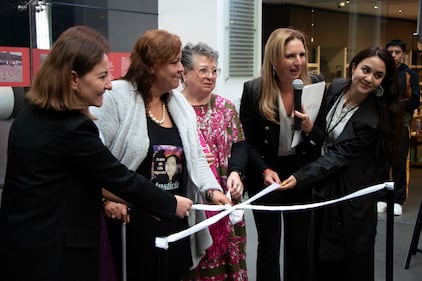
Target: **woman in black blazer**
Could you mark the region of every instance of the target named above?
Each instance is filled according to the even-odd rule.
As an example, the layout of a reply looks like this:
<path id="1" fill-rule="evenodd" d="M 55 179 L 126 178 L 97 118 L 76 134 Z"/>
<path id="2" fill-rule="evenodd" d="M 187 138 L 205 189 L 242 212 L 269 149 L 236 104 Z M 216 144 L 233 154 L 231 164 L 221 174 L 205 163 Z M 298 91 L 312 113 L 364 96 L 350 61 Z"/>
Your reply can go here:
<path id="1" fill-rule="evenodd" d="M 27 280 L 42 281 L 74 280 L 98 281 L 99 248 L 102 187 L 106 186 L 113 193 L 121 198 L 114 198 L 137 206 L 163 219 L 168 219 L 174 216 L 183 217 L 190 208 L 193 201 L 186 198 L 172 195 L 158 189 L 148 180 L 129 170 L 117 160 L 101 142 L 98 130 L 89 113 L 88 106 L 101 106 L 104 90 L 112 88 L 108 72 L 108 44 L 102 36 L 90 28 L 80 26 L 67 29 L 59 38 L 39 71 L 27 96 L 29 103 L 17 116 L 10 130 L 8 152 L 8 160 L 0 214 L 0 280 L 16 281 Z"/>
<path id="2" fill-rule="evenodd" d="M 264 185 L 276 182 L 280 183 L 280 178 L 285 178 L 300 167 L 319 156 L 320 151 L 315 144 L 323 141 L 323 135 L 319 136 L 312 131 L 313 125 L 305 113 L 300 115 L 303 120 L 301 129 L 304 141 L 294 148 L 291 148 L 293 133 L 293 90 L 292 81 L 299 78 L 306 84 L 310 84 L 312 80 L 308 73 L 307 64 L 307 51 L 304 35 L 299 31 L 287 28 L 281 28 L 272 32 L 266 44 L 261 77 L 245 83 L 241 100 L 240 111 L 240 118 L 243 125 L 246 140 L 249 145 L 249 158 L 246 172 L 245 184 L 250 196 L 263 189 Z M 312 253 L 310 241 L 311 211 L 287 212 L 283 213 L 284 229 L 284 281 L 296 280 L 305 281 L 311 277 L 311 260 Z M 257 262 L 257 281 L 280 280 L 281 217 L 280 212 L 273 212 L 253 211 L 258 237 Z M 309 203 L 312 198 L 311 190 L 298 191 L 293 190 L 288 192 L 274 192 L 269 194 L 256 203 L 271 205 L 280 205 L 300 203 Z"/>
<path id="3" fill-rule="evenodd" d="M 324 115 L 325 125 L 322 127 L 326 137 L 322 149 L 324 153 L 319 159 L 293 173 L 283 184 L 282 189 L 289 189 L 296 186 L 296 190 L 314 189 L 315 200 L 322 201 L 340 197 L 366 187 L 386 181 L 384 168 L 397 152 L 402 130 L 403 112 L 399 102 L 399 92 L 394 61 L 388 51 L 376 45 L 361 51 L 350 61 L 349 80 L 334 80 L 327 92 L 328 111 Z M 314 280 L 348 280 L 374 281 L 374 252 L 377 218 L 375 195 L 372 194 L 320 209 L 316 211 L 316 236 L 317 276 Z"/>

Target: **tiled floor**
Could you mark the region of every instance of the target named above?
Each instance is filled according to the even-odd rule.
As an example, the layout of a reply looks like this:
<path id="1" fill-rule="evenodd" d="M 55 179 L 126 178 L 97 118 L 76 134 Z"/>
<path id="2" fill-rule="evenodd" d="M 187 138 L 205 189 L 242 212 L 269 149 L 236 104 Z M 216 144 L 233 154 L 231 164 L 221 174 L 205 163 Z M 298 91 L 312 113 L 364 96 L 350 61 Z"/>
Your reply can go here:
<path id="1" fill-rule="evenodd" d="M 403 216 L 395 216 L 394 231 L 394 248 L 393 271 L 393 280 L 400 281 L 422 281 L 422 252 L 412 256 L 409 269 L 405 271 L 404 266 L 408 251 L 420 203 L 422 199 L 422 168 L 411 168 L 411 178 L 409 186 L 409 194 L 407 202 L 403 207 Z M 375 249 L 375 281 L 386 280 L 386 266 L 385 262 L 386 258 L 385 254 L 386 250 L 386 213 L 379 215 L 377 234 Z M 248 237 L 247 244 L 247 261 L 249 280 L 254 281 L 256 274 L 255 270 L 256 252 L 256 243 L 257 239 L 255 227 L 251 211 L 245 211 Z M 418 248 L 422 250 L 422 236 Z"/>

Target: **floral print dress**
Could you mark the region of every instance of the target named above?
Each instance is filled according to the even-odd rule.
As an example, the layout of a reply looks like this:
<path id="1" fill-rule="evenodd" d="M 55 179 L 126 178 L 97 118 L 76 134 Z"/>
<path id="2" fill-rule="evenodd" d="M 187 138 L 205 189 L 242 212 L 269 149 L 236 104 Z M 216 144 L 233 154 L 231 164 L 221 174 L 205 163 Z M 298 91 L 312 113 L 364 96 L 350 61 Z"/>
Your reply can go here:
<path id="1" fill-rule="evenodd" d="M 246 231 L 244 218 L 235 225 L 231 224 L 227 216 L 209 228 L 213 241 L 213 245 L 208 249 L 206 254 L 197 267 L 183 278 L 183 280 L 199 280 L 206 281 L 211 280 L 215 281 L 224 280 L 248 280 L 246 266 Z M 208 146 L 208 149 L 214 154 L 215 160 L 212 168 L 217 178 L 225 193 L 227 193 L 228 164 L 231 153 L 232 144 L 237 142 L 244 141 L 244 136 L 239 117 L 234 104 L 229 100 L 215 94 L 211 94 L 210 100 L 207 105 L 193 106 L 197 116 L 198 130 Z M 216 212 L 207 212 L 207 217 L 213 216 Z"/>

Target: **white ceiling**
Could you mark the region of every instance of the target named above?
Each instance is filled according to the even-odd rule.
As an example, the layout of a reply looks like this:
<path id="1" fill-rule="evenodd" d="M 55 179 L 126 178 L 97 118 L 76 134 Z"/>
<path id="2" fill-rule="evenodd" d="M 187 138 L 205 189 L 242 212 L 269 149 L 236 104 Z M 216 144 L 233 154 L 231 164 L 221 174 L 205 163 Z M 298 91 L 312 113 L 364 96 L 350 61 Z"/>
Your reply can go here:
<path id="1" fill-rule="evenodd" d="M 418 0 L 350 0 L 348 4 L 341 8 L 339 8 L 339 2 L 346 2 L 346 0 L 276 0 L 262 0 L 263 3 L 284 4 L 292 4 L 339 11 L 352 12 L 363 14 L 375 15 L 412 20 L 416 20 L 418 16 Z M 375 9 L 374 6 L 378 6 L 378 9 Z M 403 12 L 399 13 L 400 8 Z"/>

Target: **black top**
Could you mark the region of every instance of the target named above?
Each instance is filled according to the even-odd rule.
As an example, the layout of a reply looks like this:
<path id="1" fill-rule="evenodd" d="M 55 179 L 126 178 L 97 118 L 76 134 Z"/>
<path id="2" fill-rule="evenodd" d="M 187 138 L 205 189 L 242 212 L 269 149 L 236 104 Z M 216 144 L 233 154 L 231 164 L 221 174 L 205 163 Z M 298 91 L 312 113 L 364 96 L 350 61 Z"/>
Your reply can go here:
<path id="1" fill-rule="evenodd" d="M 190 237 L 171 243 L 166 253 L 166 261 L 162 260 L 164 252 L 155 246 L 155 238 L 165 236 L 182 231 L 188 227 L 187 218 L 181 219 L 175 217 L 169 221 L 161 221 L 147 213 L 135 208 L 131 212 L 131 223 L 127 225 L 128 232 L 127 243 L 127 268 L 128 280 L 159 280 L 159 274 L 163 272 L 164 266 L 167 266 L 167 276 L 169 276 L 186 272 L 191 265 Z M 147 118 L 148 131 L 150 142 L 149 152 L 146 157 L 137 170 L 137 172 L 151 179 L 155 184 L 157 189 L 163 189 L 170 193 L 175 194 L 184 195 L 186 190 L 185 183 L 186 168 L 182 144 L 177 127 L 167 128 L 162 127 L 153 122 L 150 118 Z M 170 166 L 173 168 L 166 168 Z"/>
<path id="2" fill-rule="evenodd" d="M 334 143 L 323 156 L 297 171 L 294 175 L 298 182 L 297 188 L 313 189 L 316 202 L 323 201 L 343 196 L 372 185 L 382 183 L 385 165 L 382 147 L 382 132 L 380 128 L 380 118 L 377 111 L 375 94 L 371 94 L 359 107 L 347 123 L 342 132 L 337 138 Z M 377 217 L 374 193 L 318 210 L 318 223 L 321 230 L 319 241 L 319 258 L 325 260 L 348 257 L 352 255 L 366 251 L 373 247 L 375 240 Z M 326 111 L 321 113 L 324 117 L 342 93 L 346 82 L 342 79 L 335 79 L 328 90 L 326 100 L 327 104 Z M 326 128 L 325 124 L 321 128 Z"/>
<path id="3" fill-rule="evenodd" d="M 284 179 L 297 169 L 315 159 L 320 155 L 320 148 L 316 145 L 323 142 L 325 135 L 313 129 L 309 135 L 303 134 L 304 140 L 295 149 L 295 154 L 292 156 L 285 156 L 283 160 L 277 155 L 280 135 L 280 125 L 266 119 L 260 112 L 259 103 L 263 91 L 262 78 L 255 78 L 255 79 L 245 82 L 241 99 L 240 112 L 240 117 L 243 127 L 246 140 L 248 144 L 248 164 L 247 164 L 245 185 L 246 185 L 250 194 L 255 194 L 264 188 L 264 184 L 262 174 L 266 168 L 270 168 L 279 174 L 280 179 Z M 305 194 L 300 193 L 294 189 L 288 191 L 284 191 L 281 196 L 285 198 L 286 203 L 304 203 L 310 201 L 310 191 Z M 315 123 L 321 123 L 317 119 Z"/>
<path id="4" fill-rule="evenodd" d="M 89 281 L 98 279 L 98 249 L 100 236 L 101 188 L 106 186 L 110 191 L 138 207 L 164 219 L 175 218 L 176 200 L 173 196 L 156 188 L 150 181 L 130 171 L 116 159 L 100 140 L 97 127 L 87 116 L 77 111 L 60 112 L 42 109 L 28 104 L 18 115 L 10 129 L 7 168 L 0 212 L 0 280 L 85 280 Z"/>

